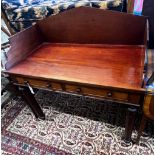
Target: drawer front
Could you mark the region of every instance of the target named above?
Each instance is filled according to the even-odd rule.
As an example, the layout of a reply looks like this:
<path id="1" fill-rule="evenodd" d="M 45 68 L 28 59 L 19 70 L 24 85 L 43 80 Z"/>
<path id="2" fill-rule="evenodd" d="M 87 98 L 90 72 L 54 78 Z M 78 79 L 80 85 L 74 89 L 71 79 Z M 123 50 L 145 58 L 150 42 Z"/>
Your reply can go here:
<path id="1" fill-rule="evenodd" d="M 83 86 L 79 86 L 67 84 L 62 84 L 55 82 L 39 80 L 27 78 L 20 77 L 16 77 L 16 81 L 20 84 L 25 85 L 27 81 L 28 82 L 30 86 L 38 88 L 50 89 L 56 91 L 62 91 L 62 90 L 67 92 L 74 93 L 78 94 L 91 96 L 104 98 L 127 102 L 135 104 L 139 104 L 140 96 L 141 95 L 136 94 L 132 94 L 125 92 L 118 91 L 105 89 L 100 88 L 96 88 L 92 87 L 93 88 Z"/>
<path id="2" fill-rule="evenodd" d="M 17 77 L 16 79 L 19 84 L 26 84 L 26 82 L 28 82 L 30 86 L 40 88 L 50 89 L 57 90 L 62 90 L 61 84 L 54 82 L 50 82 L 41 80 L 31 79 L 27 78 Z"/>
<path id="3" fill-rule="evenodd" d="M 140 101 L 141 96 L 138 94 L 129 94 L 128 100 L 130 103 L 137 104 L 141 104 Z"/>
<path id="4" fill-rule="evenodd" d="M 104 89 L 90 88 L 85 87 L 81 87 L 70 85 L 66 85 L 66 91 L 70 92 L 75 93 L 86 95 L 89 95 L 98 97 L 102 97 L 110 99 L 115 99 L 119 100 L 128 101 L 128 93 L 126 93 L 114 91 Z"/>

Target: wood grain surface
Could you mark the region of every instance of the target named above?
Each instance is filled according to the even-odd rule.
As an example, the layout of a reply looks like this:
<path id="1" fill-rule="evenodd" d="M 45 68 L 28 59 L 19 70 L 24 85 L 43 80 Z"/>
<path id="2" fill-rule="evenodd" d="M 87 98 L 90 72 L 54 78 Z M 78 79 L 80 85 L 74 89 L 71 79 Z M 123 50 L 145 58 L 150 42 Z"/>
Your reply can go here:
<path id="1" fill-rule="evenodd" d="M 39 77 L 44 79 L 48 78 L 49 79 L 53 79 L 67 81 L 71 81 L 81 83 L 89 83 L 95 85 L 106 86 L 110 86 L 119 88 L 134 89 L 140 89 L 142 84 L 143 73 L 144 61 L 144 56 L 145 50 L 144 46 L 117 46 L 85 44 L 86 45 L 76 44 L 57 44 L 45 43 L 35 51 L 28 57 L 23 61 L 18 64 L 7 71 L 8 73 L 28 76 Z"/>
<path id="2" fill-rule="evenodd" d="M 154 117 L 154 95 L 152 94 L 147 94 L 145 97 L 143 109 L 144 113 L 144 115 L 150 119 L 152 119 L 153 121 Z"/>
<path id="3" fill-rule="evenodd" d="M 11 47 L 9 51 L 7 53 L 7 62 L 5 66 L 7 70 L 8 69 L 15 65 L 26 58 L 29 54 L 33 52 L 33 50 L 39 46 L 43 41 L 43 36 L 38 32 L 38 28 L 37 25 L 35 25 L 31 27 L 14 35 L 9 39 Z"/>
<path id="4" fill-rule="evenodd" d="M 72 43 L 95 44 L 112 44 L 135 45 L 140 45 L 145 44 L 145 40 L 146 34 L 145 36 L 146 18 L 143 16 L 135 16 L 131 14 L 116 12 L 118 11 L 112 11 L 95 8 L 85 7 L 79 7 L 77 8 L 71 9 L 58 14 L 54 16 L 51 16 L 37 23 L 39 28 L 47 42 L 62 43 Z"/>

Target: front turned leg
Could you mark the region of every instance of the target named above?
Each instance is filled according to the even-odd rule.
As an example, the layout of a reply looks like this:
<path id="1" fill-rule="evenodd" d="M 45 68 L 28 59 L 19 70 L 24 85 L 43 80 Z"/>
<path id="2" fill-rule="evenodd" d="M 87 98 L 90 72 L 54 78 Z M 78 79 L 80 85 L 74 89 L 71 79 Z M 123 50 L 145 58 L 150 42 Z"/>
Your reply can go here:
<path id="1" fill-rule="evenodd" d="M 135 108 L 128 108 L 126 118 L 125 130 L 124 141 L 127 143 L 131 142 L 131 137 L 134 125 L 135 121 L 135 117 L 137 109 Z"/>
<path id="2" fill-rule="evenodd" d="M 45 120 L 45 115 L 42 110 L 40 106 L 37 102 L 34 96 L 30 91 L 28 87 L 19 87 L 19 91 L 20 91 L 22 97 L 31 109 L 37 119 L 38 118 Z"/>

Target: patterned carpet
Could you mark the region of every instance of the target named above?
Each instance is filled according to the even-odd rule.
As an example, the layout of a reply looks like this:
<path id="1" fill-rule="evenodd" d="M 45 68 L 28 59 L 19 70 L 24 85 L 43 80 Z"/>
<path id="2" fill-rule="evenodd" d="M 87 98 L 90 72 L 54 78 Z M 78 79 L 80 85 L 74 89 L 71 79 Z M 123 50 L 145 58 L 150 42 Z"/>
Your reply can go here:
<path id="1" fill-rule="evenodd" d="M 131 143 L 126 144 L 121 139 L 124 131 L 125 113 L 125 107 L 120 104 L 87 98 L 75 96 L 54 93 L 50 92 L 42 91 L 37 91 L 36 97 L 41 106 L 42 106 L 47 118 L 45 121 L 35 119 L 30 109 L 26 105 L 21 98 L 17 97 L 13 99 L 7 104 L 6 104 L 2 110 L 2 117 L 1 138 L 2 142 L 1 146 L 2 150 L 2 155 L 56 155 L 60 154 L 65 155 L 65 154 L 84 155 L 153 155 L 154 152 L 153 147 L 154 143 L 153 134 L 153 122 L 148 122 L 145 132 L 141 138 L 139 145 Z M 137 135 L 136 130 L 131 137 L 135 139 Z"/>

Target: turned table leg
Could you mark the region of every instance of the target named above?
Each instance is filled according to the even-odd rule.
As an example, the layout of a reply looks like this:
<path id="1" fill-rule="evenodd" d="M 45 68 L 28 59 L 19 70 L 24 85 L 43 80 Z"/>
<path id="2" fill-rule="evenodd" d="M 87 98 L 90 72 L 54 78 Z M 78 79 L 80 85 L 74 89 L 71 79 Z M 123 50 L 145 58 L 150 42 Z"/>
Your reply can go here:
<path id="1" fill-rule="evenodd" d="M 22 97 L 29 106 L 34 114 L 36 118 L 39 118 L 44 120 L 45 119 L 45 115 L 42 110 L 38 103 L 37 102 L 34 96 L 30 91 L 29 88 L 25 87 L 19 87 L 19 91 L 20 91 Z"/>
<path id="2" fill-rule="evenodd" d="M 140 127 L 138 131 L 138 135 L 136 141 L 137 145 L 138 144 L 143 131 L 145 127 L 146 122 L 146 118 L 143 114 L 142 119 L 140 125 Z"/>
<path id="3" fill-rule="evenodd" d="M 128 108 L 126 117 L 125 132 L 124 138 L 125 142 L 129 143 L 131 141 L 131 137 L 134 125 L 136 112 L 137 111 L 136 108 Z"/>

